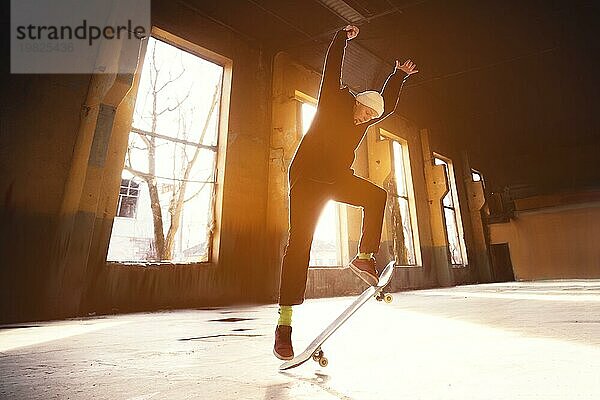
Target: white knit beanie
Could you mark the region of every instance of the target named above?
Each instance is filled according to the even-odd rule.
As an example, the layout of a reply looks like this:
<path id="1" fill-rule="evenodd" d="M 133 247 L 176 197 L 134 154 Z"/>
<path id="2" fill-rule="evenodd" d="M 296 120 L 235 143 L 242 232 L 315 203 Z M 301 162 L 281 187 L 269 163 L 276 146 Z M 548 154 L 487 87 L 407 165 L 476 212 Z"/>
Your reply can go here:
<path id="1" fill-rule="evenodd" d="M 379 117 L 383 114 L 384 110 L 384 100 L 380 93 L 376 91 L 365 91 L 356 95 L 356 101 L 374 110 L 378 113 L 377 117 Z"/>

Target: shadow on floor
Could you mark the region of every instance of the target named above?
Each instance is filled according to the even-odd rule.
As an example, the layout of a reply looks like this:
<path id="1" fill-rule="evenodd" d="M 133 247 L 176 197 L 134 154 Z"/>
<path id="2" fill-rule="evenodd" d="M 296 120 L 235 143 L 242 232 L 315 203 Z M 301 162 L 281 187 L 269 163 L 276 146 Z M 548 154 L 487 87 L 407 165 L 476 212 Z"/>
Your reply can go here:
<path id="1" fill-rule="evenodd" d="M 305 383 L 317 387 L 333 396 L 342 400 L 354 400 L 354 399 L 336 390 L 329 385 L 328 381 L 332 378 L 328 375 L 320 372 L 315 372 L 313 377 L 308 377 L 302 376 L 286 371 L 280 371 L 281 374 L 298 382 Z M 290 384 L 281 384 L 268 388 L 265 394 L 264 400 L 275 399 L 289 399 L 289 394 Z"/>

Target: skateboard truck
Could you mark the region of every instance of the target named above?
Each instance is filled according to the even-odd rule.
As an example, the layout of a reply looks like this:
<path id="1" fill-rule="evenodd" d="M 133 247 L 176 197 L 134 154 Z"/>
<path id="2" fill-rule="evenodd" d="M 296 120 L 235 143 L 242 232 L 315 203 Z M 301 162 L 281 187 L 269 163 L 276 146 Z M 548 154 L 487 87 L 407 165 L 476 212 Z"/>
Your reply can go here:
<path id="1" fill-rule="evenodd" d="M 315 362 L 318 362 L 321 367 L 326 367 L 328 364 L 328 360 L 324 355 L 323 351 L 320 347 L 313 353 L 312 358 Z"/>

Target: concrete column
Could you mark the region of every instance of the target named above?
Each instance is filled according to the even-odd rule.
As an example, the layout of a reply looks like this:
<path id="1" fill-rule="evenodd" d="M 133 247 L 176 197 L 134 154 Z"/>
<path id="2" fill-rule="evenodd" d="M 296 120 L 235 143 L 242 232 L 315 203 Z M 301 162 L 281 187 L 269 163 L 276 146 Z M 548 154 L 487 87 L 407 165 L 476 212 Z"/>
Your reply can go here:
<path id="1" fill-rule="evenodd" d="M 117 70 L 126 72 L 113 74 L 93 74 L 85 104 L 83 105 L 81 121 L 59 216 L 59 221 L 51 263 L 53 281 L 49 286 L 50 307 L 60 316 L 72 316 L 78 314 L 85 283 L 85 279 L 92 236 L 104 177 L 107 154 L 117 108 L 133 84 L 134 74 L 128 72 L 136 69 L 141 43 L 126 41 L 110 41 L 101 49 L 97 62 L 98 66 L 114 63 L 118 66 Z"/>
<path id="2" fill-rule="evenodd" d="M 478 275 L 478 281 L 482 283 L 489 283 L 493 280 L 486 236 L 481 214 L 486 202 L 483 184 L 483 181 L 475 182 L 472 179 L 470 162 L 467 153 L 463 151 L 464 180 L 468 198 L 468 203 L 472 232 L 472 240 L 474 248 L 475 258 L 475 265 Z"/>
<path id="3" fill-rule="evenodd" d="M 133 87 L 126 95 L 117 108 L 115 114 L 109 143 L 101 179 L 101 185 L 96 203 L 95 216 L 90 248 L 87 257 L 87 267 L 85 275 L 84 297 L 80 310 L 84 312 L 97 309 L 96 305 L 89 303 L 96 301 L 101 294 L 96 291 L 99 278 L 106 267 L 106 257 L 119 197 L 119 188 L 121 181 L 121 174 L 128 145 L 130 130 L 141 73 L 141 64 L 134 78 Z M 143 60 L 146 46 L 143 46 L 139 60 Z"/>
<path id="4" fill-rule="evenodd" d="M 450 270 L 451 266 L 449 261 L 448 246 L 444 217 L 442 207 L 442 199 L 448 192 L 449 188 L 448 179 L 445 172 L 445 168 L 441 165 L 434 165 L 433 158 L 433 154 L 430 147 L 429 137 L 429 133 L 427 129 L 420 130 L 423 156 L 425 178 L 427 191 L 432 241 L 432 259 L 437 276 L 439 286 L 451 286 L 454 284 Z"/>

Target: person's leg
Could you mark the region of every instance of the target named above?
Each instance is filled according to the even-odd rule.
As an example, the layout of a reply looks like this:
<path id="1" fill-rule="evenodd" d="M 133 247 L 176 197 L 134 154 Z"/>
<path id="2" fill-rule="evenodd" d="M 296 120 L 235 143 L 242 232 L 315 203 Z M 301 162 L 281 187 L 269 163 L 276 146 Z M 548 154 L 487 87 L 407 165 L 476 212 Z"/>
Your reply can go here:
<path id="1" fill-rule="evenodd" d="M 279 296 L 279 304 L 283 306 L 289 306 L 301 304 L 304 300 L 310 252 L 314 232 L 320 214 L 328 198 L 325 192 L 327 188 L 320 184 L 306 180 L 297 182 L 290 191 L 289 218 L 289 236 L 282 263 Z"/>
<path id="2" fill-rule="evenodd" d="M 304 300 L 312 239 L 318 218 L 327 199 L 323 185 L 308 181 L 302 180 L 295 183 L 290 192 L 289 225 L 289 237 L 282 265 L 279 295 L 279 318 L 275 334 L 274 354 L 281 359 L 293 359 L 293 349 L 291 339 L 291 329 L 292 306 L 301 304 Z"/>
<path id="3" fill-rule="evenodd" d="M 386 191 L 378 186 L 366 180 L 349 173 L 338 180 L 334 186 L 333 191 L 333 199 L 340 202 L 362 207 L 363 209 L 363 219 L 361 237 L 359 245 L 359 253 L 355 259 L 351 262 L 350 266 L 357 275 L 366 282 L 372 285 L 376 285 L 378 281 L 373 255 L 378 251 L 381 238 L 384 213 L 387 197 Z"/>

